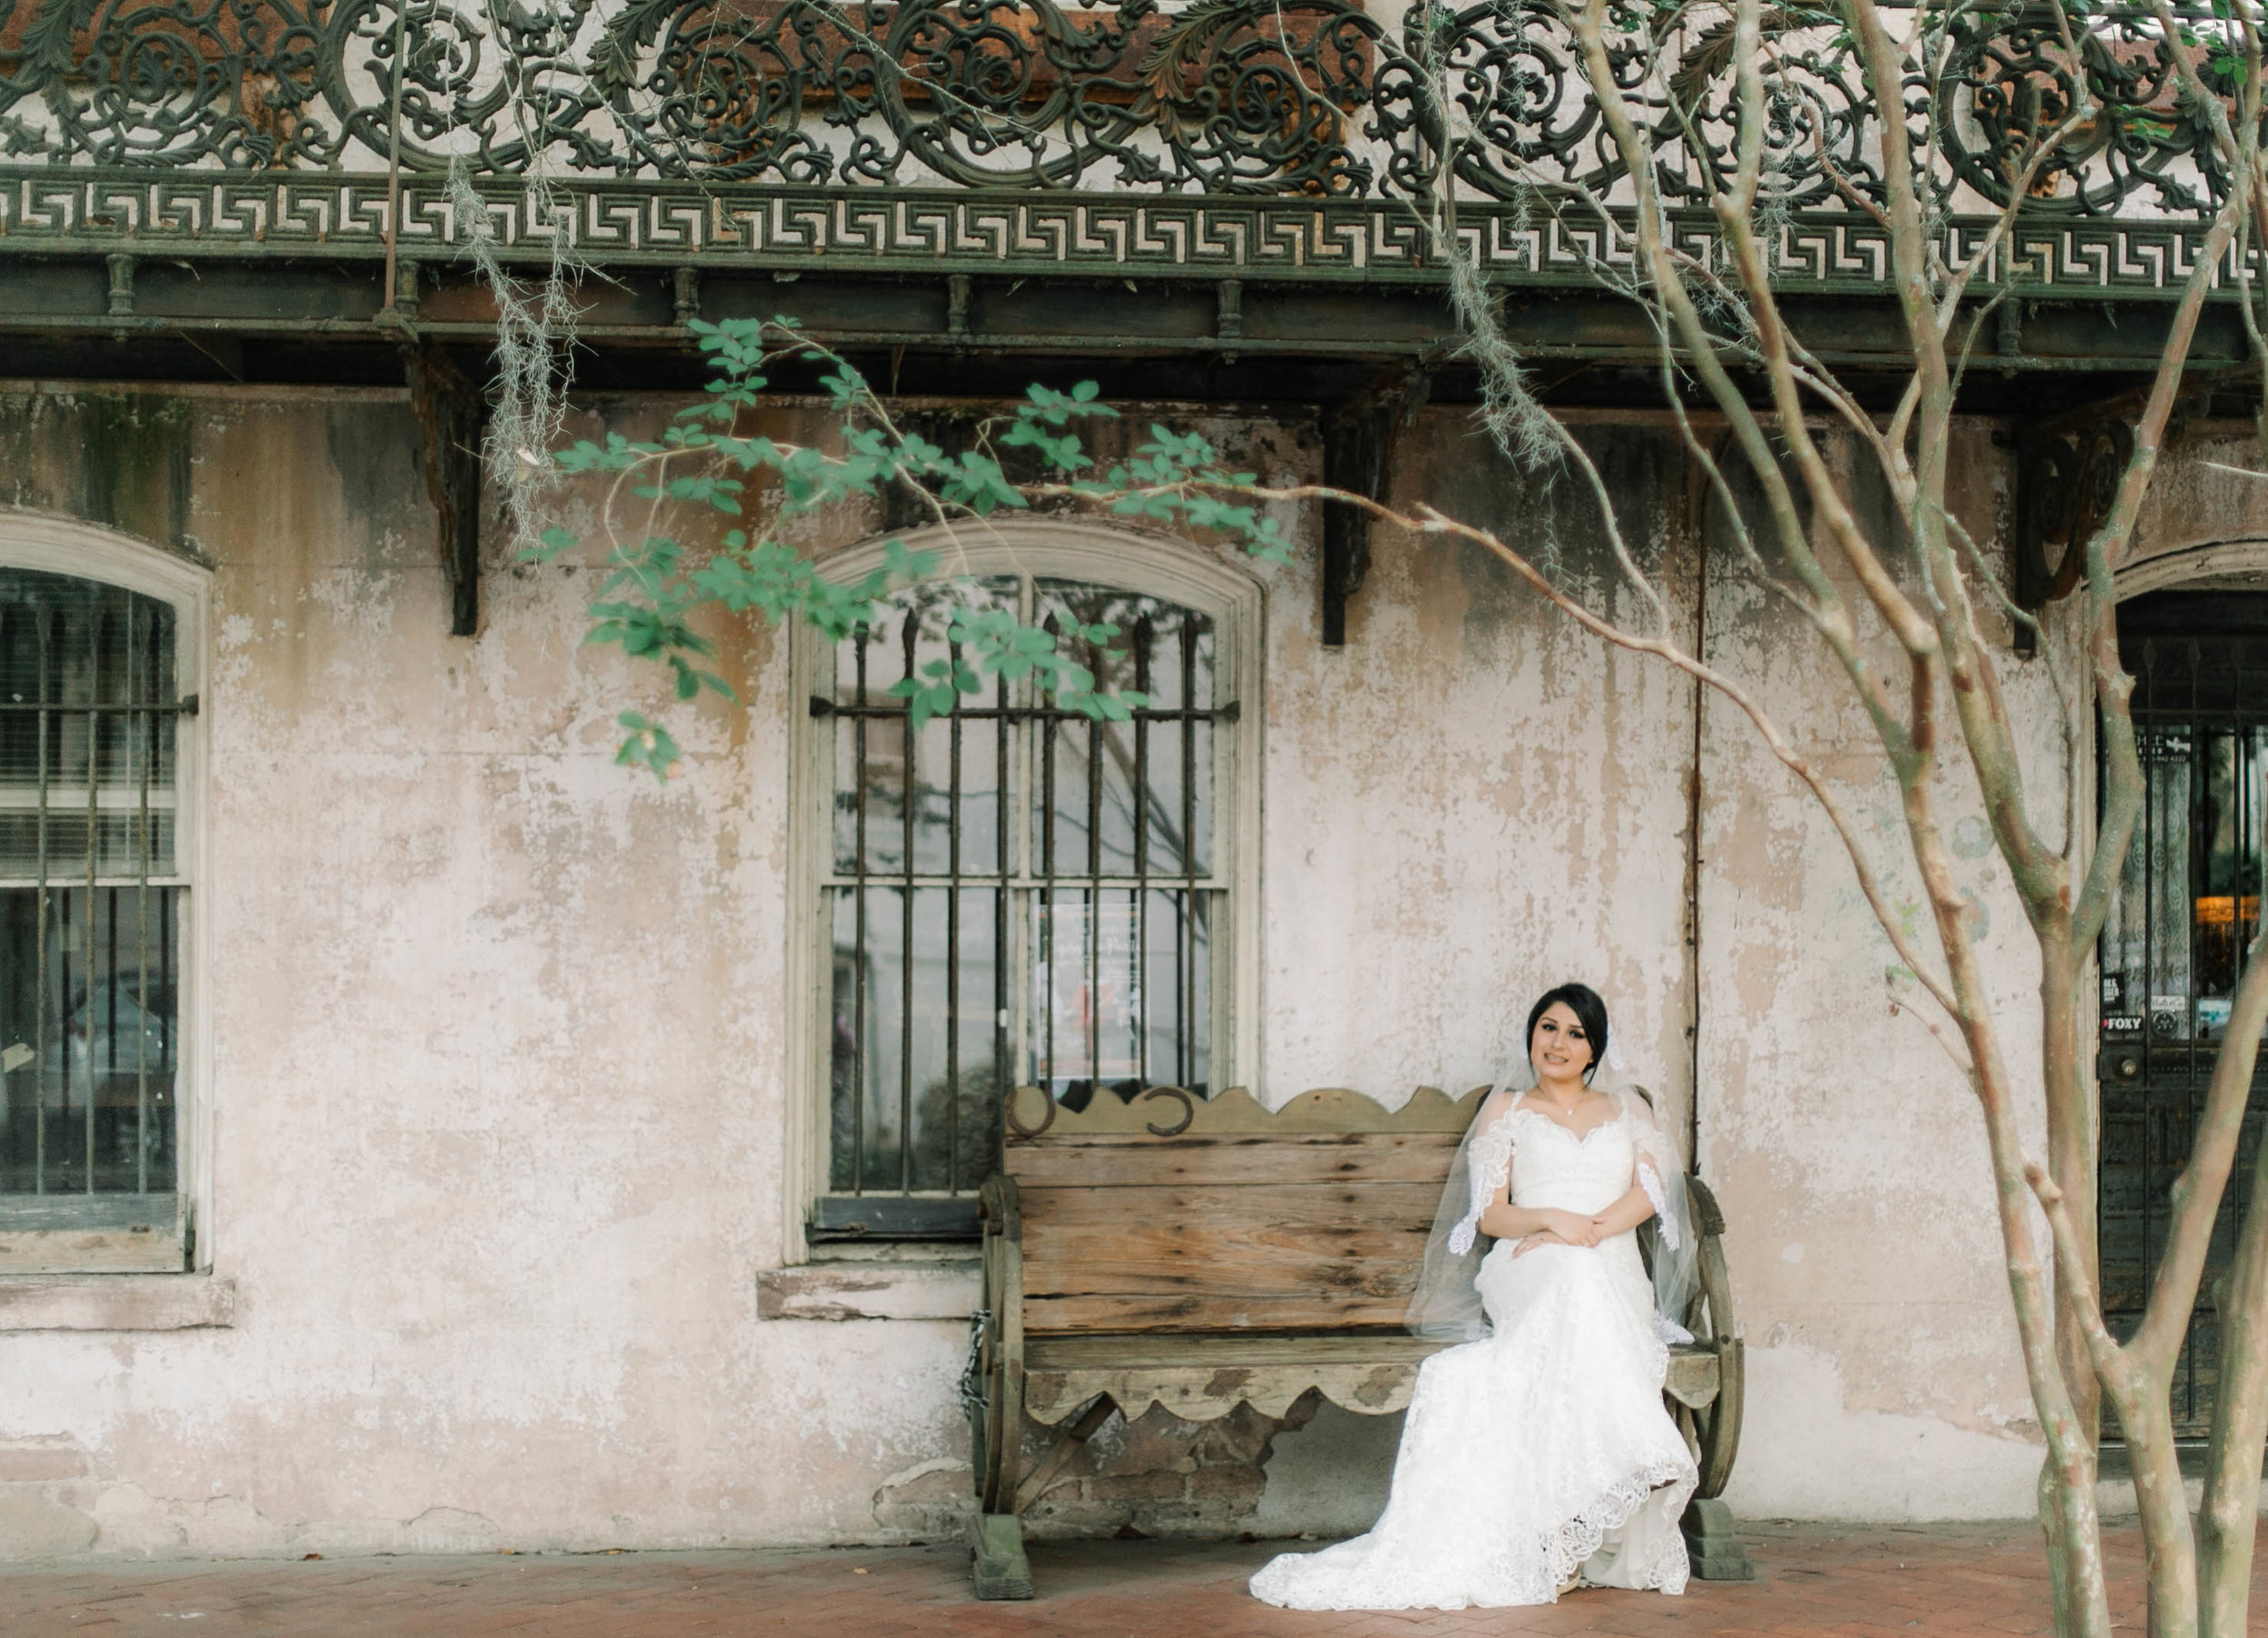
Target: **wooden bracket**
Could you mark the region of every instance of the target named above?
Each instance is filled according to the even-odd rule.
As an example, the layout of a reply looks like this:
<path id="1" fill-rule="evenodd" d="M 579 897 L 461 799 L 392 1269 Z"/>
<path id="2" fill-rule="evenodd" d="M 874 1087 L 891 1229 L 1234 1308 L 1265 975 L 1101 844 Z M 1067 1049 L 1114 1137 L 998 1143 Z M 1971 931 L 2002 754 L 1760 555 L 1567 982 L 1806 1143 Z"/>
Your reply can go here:
<path id="1" fill-rule="evenodd" d="M 2025 426 L 2017 434 L 2017 512 L 2015 600 L 2019 607 L 2035 613 L 2075 590 L 2085 571 L 2085 544 L 2109 514 L 2136 445 L 2136 424 L 2146 406 L 2146 394 L 2138 389 Z M 2214 385 L 2210 378 L 2183 393 L 2169 415 L 2160 447 L 2170 447 L 2182 433 L 2190 415 L 2205 411 Z M 2018 652 L 2029 655 L 2029 634 L 2019 629 Z"/>
<path id="2" fill-rule="evenodd" d="M 1233 343 L 1243 338 L 1242 285 L 1237 279 L 1223 279 L 1217 283 L 1216 336 L 1221 342 Z M 1220 354 L 1221 363 L 1232 366 L 1237 359 L 1239 352 L 1233 346 L 1227 346 Z"/>
<path id="3" fill-rule="evenodd" d="M 2124 417 L 2107 417 L 2071 430 L 2028 429 L 2018 438 L 2016 597 L 2018 606 L 2035 612 L 2071 593 L 2084 571 L 2086 541 L 2108 513 L 2134 448 L 2134 429 Z"/>
<path id="4" fill-rule="evenodd" d="M 1995 339 L 1996 353 L 2003 361 L 2010 363 L 2020 358 L 2023 353 L 2023 325 L 2026 315 L 2024 303 L 2019 297 L 2005 297 L 1998 311 Z"/>
<path id="5" fill-rule="evenodd" d="M 1100 1429 L 1119 1409 L 1116 1399 L 1108 1393 L 1099 1395 L 1062 1433 L 1018 1485 L 1013 1500 L 1014 1512 L 1019 1517 L 1048 1489 L 1080 1448 Z"/>
<path id="6" fill-rule="evenodd" d="M 1375 501 L 1383 498 L 1396 432 L 1412 422 L 1430 394 L 1431 374 L 1422 363 L 1413 362 L 1393 372 L 1325 415 L 1322 422 L 1324 483 Z M 1322 580 L 1322 643 L 1328 648 L 1344 646 L 1345 613 L 1348 600 L 1361 590 L 1369 567 L 1370 516 L 1346 502 L 1325 502 Z"/>
<path id="7" fill-rule="evenodd" d="M 470 637 L 477 634 L 479 613 L 479 533 L 482 483 L 481 444 L 487 406 L 480 389 L 440 345 L 430 338 L 405 336 L 401 343 L 412 406 L 421 433 L 421 458 L 428 492 L 436 512 L 443 570 L 452 594 L 451 636 Z"/>
<path id="8" fill-rule="evenodd" d="M 393 309 L 399 320 L 413 326 L 418 317 L 418 307 L 422 279 L 422 267 L 416 260 L 402 257 L 396 264 Z"/>

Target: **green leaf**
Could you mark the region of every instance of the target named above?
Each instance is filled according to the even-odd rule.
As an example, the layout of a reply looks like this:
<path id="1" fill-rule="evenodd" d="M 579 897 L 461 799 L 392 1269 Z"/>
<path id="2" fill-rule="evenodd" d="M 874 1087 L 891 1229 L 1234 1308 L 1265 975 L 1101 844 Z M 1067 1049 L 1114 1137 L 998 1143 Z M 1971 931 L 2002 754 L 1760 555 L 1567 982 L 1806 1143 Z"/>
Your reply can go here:
<path id="1" fill-rule="evenodd" d="M 714 673 L 694 667 L 681 655 L 672 653 L 667 658 L 673 670 L 676 694 L 679 700 L 690 700 L 705 688 L 712 690 L 737 703 L 737 695 L 724 680 Z"/>
<path id="2" fill-rule="evenodd" d="M 960 691 L 949 674 L 943 680 L 924 683 L 913 678 L 901 679 L 885 691 L 889 696 L 907 700 L 910 731 L 917 734 L 928 721 L 936 717 L 950 714 L 955 707 Z"/>
<path id="3" fill-rule="evenodd" d="M 554 524 L 541 532 L 539 546 L 525 549 L 520 553 L 521 561 L 547 562 L 579 545 L 579 538 L 571 531 L 562 526 Z"/>
<path id="4" fill-rule="evenodd" d="M 934 570 L 940 555 L 934 551 L 914 551 L 907 549 L 902 541 L 893 540 L 885 544 L 884 551 L 885 570 L 894 582 L 910 582 L 927 578 Z"/>
<path id="5" fill-rule="evenodd" d="M 630 731 L 619 747 L 615 760 L 618 765 L 648 767 L 659 781 L 666 783 L 670 769 L 682 755 L 681 748 L 666 727 L 634 711 L 623 711 L 617 717 L 618 725 Z"/>

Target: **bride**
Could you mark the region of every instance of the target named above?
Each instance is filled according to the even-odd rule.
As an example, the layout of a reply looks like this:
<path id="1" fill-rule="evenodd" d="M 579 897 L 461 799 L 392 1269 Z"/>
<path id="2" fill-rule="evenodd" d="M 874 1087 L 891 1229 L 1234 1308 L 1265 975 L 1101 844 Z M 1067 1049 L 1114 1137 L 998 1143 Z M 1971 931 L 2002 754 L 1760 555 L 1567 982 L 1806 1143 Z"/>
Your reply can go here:
<path id="1" fill-rule="evenodd" d="M 1527 1021 L 1530 1089 L 1500 1087 L 1484 1102 L 1461 1146 L 1410 1317 L 1421 1334 L 1472 1339 L 1426 1359 L 1415 1385 L 1385 1510 L 1369 1534 L 1310 1555 L 1280 1555 L 1251 1578 L 1253 1594 L 1275 1605 L 1332 1610 L 1452 1609 L 1549 1604 L 1578 1584 L 1683 1592 L 1689 1570 L 1678 1521 L 1697 1478 L 1695 1462 L 1662 1400 L 1668 1341 L 1690 1340 L 1677 1323 L 1690 1288 L 1695 1239 L 1684 1210 L 1683 1167 L 1640 1094 L 1592 1086 L 1602 1060 L 1611 1068 L 1605 1003 L 1587 986 L 1566 983 L 1540 999 Z M 1652 1292 L 1635 1233 L 1648 1217 L 1658 1218 Z"/>

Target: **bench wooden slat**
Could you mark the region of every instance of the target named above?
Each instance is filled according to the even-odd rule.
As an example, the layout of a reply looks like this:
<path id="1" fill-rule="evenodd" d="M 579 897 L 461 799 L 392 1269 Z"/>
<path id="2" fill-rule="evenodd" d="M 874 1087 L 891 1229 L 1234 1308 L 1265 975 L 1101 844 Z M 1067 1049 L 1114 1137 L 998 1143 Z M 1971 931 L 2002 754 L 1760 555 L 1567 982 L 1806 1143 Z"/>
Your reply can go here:
<path id="1" fill-rule="evenodd" d="M 1351 1295 L 1332 1307 L 1320 1303 L 1312 1291 L 1301 1295 L 1081 1295 L 1026 1298 L 1023 1310 L 1026 1332 L 1142 1330 L 1171 1332 L 1303 1331 L 1327 1325 L 1334 1329 L 1373 1328 L 1389 1331 L 1403 1330 L 1407 1308 L 1407 1292 L 1387 1296 Z"/>
<path id="2" fill-rule="evenodd" d="M 1168 1137 L 1116 1136 L 1068 1137 L 1024 1146 L 1014 1155 L 1014 1174 L 1026 1190 L 1051 1187 L 1106 1188 L 1173 1184 L 1198 1185 L 1337 1181 L 1429 1184 L 1437 1194 L 1460 1136 L 1453 1133 L 1354 1133 Z"/>
<path id="3" fill-rule="evenodd" d="M 1266 1243 L 1263 1229 L 1182 1236 L 1191 1262 L 1180 1264 L 1161 1254 L 1168 1230 L 1159 1231 L 1145 1244 L 1129 1245 L 1126 1233 L 1097 1228 L 1090 1236 L 1076 1236 L 1048 1257 L 1026 1261 L 1026 1297 L 1098 1296 L 1266 1295 L 1291 1298 L 1305 1292 L 1314 1307 L 1317 1330 L 1334 1324 L 1343 1301 L 1362 1296 L 1406 1300 L 1414 1286 L 1416 1270 L 1410 1257 L 1311 1248 L 1302 1256 Z"/>
<path id="4" fill-rule="evenodd" d="M 1131 1298 L 1157 1295 L 1306 1296 L 1317 1330 L 1332 1327 L 1348 1297 L 1407 1299 L 1422 1254 L 1434 1193 L 1423 1185 L 1402 1185 L 1353 1192 L 1342 1185 L 1190 1191 L 1129 1188 L 1106 1191 L 1042 1190 L 1039 1211 L 1026 1205 L 1024 1248 L 1025 1298 L 1118 1295 Z M 1121 1215 L 1110 1212 L 1113 1199 L 1139 1203 Z"/>
<path id="5" fill-rule="evenodd" d="M 1266 1415 L 1281 1417 L 1311 1389 L 1347 1409 L 1376 1416 L 1406 1408 L 1424 1355 L 1419 1351 L 1375 1350 L 1368 1355 L 1328 1356 L 1308 1351 L 1276 1360 L 1256 1356 L 1249 1345 L 1268 1339 L 1250 1336 L 1246 1353 L 1211 1364 L 1092 1364 L 1076 1367 L 1036 1365 L 1026 1370 L 1027 1409 L 1037 1420 L 1060 1421 L 1099 1394 L 1106 1394 L 1133 1420 L 1154 1403 L 1188 1420 L 1210 1420 L 1246 1402 Z"/>
<path id="6" fill-rule="evenodd" d="M 1332 1180 L 1189 1187 L 1170 1184 L 1125 1184 L 1103 1191 L 1084 1186 L 1037 1187 L 1020 1181 L 1026 1257 L 1045 1236 L 1096 1224 L 1135 1232 L 1179 1229 L 1201 1233 L 1213 1225 L 1277 1225 L 1303 1236 L 1373 1231 L 1396 1236 L 1395 1253 L 1404 1250 L 1398 1238 L 1414 1230 L 1422 1239 L 1430 1229 L 1441 1199 L 1440 1181 L 1373 1184 Z"/>
<path id="7" fill-rule="evenodd" d="M 1311 1389 L 1341 1407 L 1363 1414 L 1383 1414 L 1406 1409 L 1417 1378 L 1417 1362 L 1334 1366 L 1311 1363 L 1237 1367 L 1209 1372 L 1174 1369 L 1100 1370 L 1075 1372 L 1036 1370 L 1027 1374 L 1027 1411 L 1038 1422 L 1059 1422 L 1104 1393 L 1131 1419 L 1138 1419 L 1154 1403 L 1184 1420 L 1207 1421 L 1227 1414 L 1240 1404 L 1250 1404 L 1264 1416 L 1281 1417 Z"/>
<path id="8" fill-rule="evenodd" d="M 1070 1370 L 1107 1368 L 1142 1369 L 1215 1369 L 1241 1364 L 1364 1364 L 1400 1361 L 1413 1364 L 1449 1344 L 1397 1329 L 1391 1333 L 1180 1334 L 1053 1334 L 1033 1340 L 1026 1350 L 1027 1368 Z"/>
<path id="9" fill-rule="evenodd" d="M 1154 1402 L 1188 1419 L 1210 1419 L 1248 1401 L 1266 1414 L 1279 1415 L 1312 1387 L 1344 1407 L 1372 1415 L 1403 1408 L 1422 1360 L 1447 1344 L 1397 1331 L 1353 1333 L 1067 1335 L 1035 1336 L 1027 1350 L 1027 1409 L 1036 1419 L 1057 1422 L 1100 1393 L 1109 1393 L 1132 1419 Z"/>
<path id="10" fill-rule="evenodd" d="M 1126 1334 L 1043 1334 L 1033 1337 L 1027 1350 L 1026 1408 L 1041 1422 L 1057 1422 L 1100 1393 L 1109 1393 L 1131 1419 L 1154 1402 L 1188 1419 L 1209 1419 L 1245 1401 L 1277 1416 L 1311 1386 L 1352 1411 L 1377 1414 L 1404 1408 L 1421 1362 L 1449 1343 L 1397 1331 L 1351 1333 Z M 1671 1396 L 1686 1405 L 1705 1406 L 1716 1399 L 1720 1384 L 1720 1360 L 1714 1348 L 1687 1343 L 1671 1349 L 1666 1387 Z"/>
<path id="11" fill-rule="evenodd" d="M 1046 1257 L 1026 1259 L 1026 1300 L 1062 1296 L 1270 1296 L 1289 1299 L 1305 1292 L 1315 1311 L 1316 1329 L 1333 1325 L 1344 1300 L 1366 1297 L 1406 1299 L 1413 1288 L 1417 1271 L 1410 1257 L 1377 1254 L 1372 1243 L 1341 1253 L 1319 1245 L 1298 1254 L 1267 1243 L 1263 1228 L 1198 1234 L 1179 1231 L 1187 1263 L 1173 1261 L 1164 1242 L 1177 1231 L 1160 1230 L 1129 1245 L 1136 1237 L 1098 1225 L 1090 1234 L 1069 1237 Z"/>

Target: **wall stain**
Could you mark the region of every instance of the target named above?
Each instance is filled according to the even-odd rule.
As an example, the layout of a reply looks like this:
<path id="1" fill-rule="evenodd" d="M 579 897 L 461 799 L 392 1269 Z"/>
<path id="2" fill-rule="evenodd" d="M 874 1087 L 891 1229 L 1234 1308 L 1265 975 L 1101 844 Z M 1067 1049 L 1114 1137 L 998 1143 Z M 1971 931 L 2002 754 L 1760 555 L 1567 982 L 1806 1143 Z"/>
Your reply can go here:
<path id="1" fill-rule="evenodd" d="M 191 401 L 151 394 L 93 392 L 71 394 L 29 393 L 0 399 L 0 502 L 62 514 L 125 531 L 202 561 L 203 555 L 187 531 L 192 486 L 194 409 Z"/>
<path id="2" fill-rule="evenodd" d="M 332 404 L 324 407 L 325 448 L 339 480 L 338 503 L 344 515 L 362 524 L 353 534 L 365 547 L 370 570 L 380 571 L 404 566 L 387 560 L 389 538 L 406 546 L 422 565 L 438 551 L 436 521 L 420 463 L 420 431 L 407 405 Z"/>
<path id="3" fill-rule="evenodd" d="M 192 404 L 188 400 L 153 395 L 102 393 L 83 395 L 77 400 L 79 487 L 75 511 L 83 518 L 182 550 L 190 508 Z"/>

